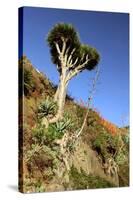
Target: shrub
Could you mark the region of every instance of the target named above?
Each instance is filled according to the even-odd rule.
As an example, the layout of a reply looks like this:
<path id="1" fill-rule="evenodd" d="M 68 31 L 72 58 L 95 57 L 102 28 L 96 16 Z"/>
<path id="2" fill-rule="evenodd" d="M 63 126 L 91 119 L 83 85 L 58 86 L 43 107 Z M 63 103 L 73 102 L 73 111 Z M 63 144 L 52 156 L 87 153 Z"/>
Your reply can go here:
<path id="1" fill-rule="evenodd" d="M 42 148 L 43 147 L 38 144 L 32 144 L 31 146 L 31 150 L 30 148 L 26 153 L 25 151 L 26 162 L 30 161 L 32 158 L 34 154 L 35 156 L 36 152 L 38 154 Z"/>
<path id="2" fill-rule="evenodd" d="M 81 125 L 84 118 L 85 112 L 86 114 L 86 109 L 77 104 L 76 107 L 76 114 L 79 122 Z"/>
<path id="3" fill-rule="evenodd" d="M 45 126 L 40 123 L 40 124 L 37 125 L 33 130 L 33 138 L 32 138 L 35 144 L 44 145 L 52 146 L 52 142 L 56 139 L 58 139 L 62 138 L 62 137 L 64 133 L 65 132 L 58 132 L 60 131 L 56 128 L 55 124 L 50 124 L 47 130 L 45 127 Z"/>
<path id="4" fill-rule="evenodd" d="M 115 160 L 118 165 L 120 165 L 124 164 L 126 160 L 126 156 L 123 152 L 122 150 L 116 157 Z"/>
<path id="5" fill-rule="evenodd" d="M 36 143 L 43 144 L 46 139 L 45 126 L 40 124 L 36 124 L 38 125 L 36 127 L 32 129 L 33 135 L 33 139 L 35 142 Z"/>
<path id="6" fill-rule="evenodd" d="M 123 135 L 121 136 L 122 135 L 118 136 L 121 138 L 119 139 L 120 141 L 119 140 L 117 144 L 118 146 L 118 152 L 115 157 L 115 161 L 116 161 L 118 165 L 122 165 L 126 163 L 127 161 L 128 163 L 129 149 L 129 139 L 128 135 Z"/>
<path id="7" fill-rule="evenodd" d="M 23 185 L 24 183 L 24 191 L 25 193 L 40 192 L 45 192 L 45 188 L 43 184 L 44 183 L 40 181 L 42 180 L 34 180 L 29 178 L 25 178 L 24 181 Z"/>
<path id="8" fill-rule="evenodd" d="M 39 181 L 34 184 L 35 190 L 35 192 L 38 192 L 36 193 L 41 192 L 45 192 L 45 189 L 40 180 L 37 180 Z"/>
<path id="9" fill-rule="evenodd" d="M 129 144 L 129 134 L 124 134 L 123 136 L 122 134 L 122 139 L 124 143 L 128 146 Z"/>
<path id="10" fill-rule="evenodd" d="M 79 189 L 97 188 L 103 188 L 114 187 L 114 185 L 102 178 L 97 176 L 92 175 L 88 175 L 83 171 L 81 171 L 81 173 L 78 172 L 76 168 L 72 166 L 70 171 L 69 176 L 72 188 L 76 190 Z"/>
<path id="11" fill-rule="evenodd" d="M 32 72 L 25 68 L 24 67 L 23 75 L 24 81 L 23 79 L 24 89 L 24 94 L 26 95 L 30 94 L 30 91 L 33 91 L 34 87 L 34 83 L 33 79 Z"/>
<path id="12" fill-rule="evenodd" d="M 94 127 L 99 124 L 99 120 L 100 118 L 99 114 L 95 111 L 91 109 L 89 109 L 89 111 L 87 119 L 87 125 L 89 126 L 93 126 Z"/>
<path id="13" fill-rule="evenodd" d="M 108 158 L 112 156 L 114 156 L 118 149 L 119 148 L 118 143 L 119 142 L 117 136 L 115 137 L 113 136 L 105 130 L 103 128 L 103 131 L 99 132 L 98 136 L 96 138 L 93 142 L 93 148 L 99 153 L 103 160 L 104 161 Z"/>
<path id="14" fill-rule="evenodd" d="M 56 126 L 55 124 L 50 124 L 48 128 L 49 129 L 44 128 L 46 127 L 40 124 L 38 124 L 36 128 L 33 129 L 33 140 L 34 142 L 42 145 L 45 144 L 49 146 L 52 146 L 52 142 L 56 139 L 61 139 L 64 134 L 64 132 L 59 131 L 59 130 Z"/>
<path id="15" fill-rule="evenodd" d="M 127 186 L 125 187 L 129 186 L 129 181 L 130 183 L 129 178 L 129 173 L 130 175 L 129 170 L 129 161 L 125 163 L 124 164 L 119 166 L 119 173 L 118 171 L 119 179 L 119 185 L 120 187 L 124 187 Z"/>
<path id="16" fill-rule="evenodd" d="M 41 177 L 47 179 L 48 181 L 52 177 L 54 173 L 52 169 L 56 169 L 58 165 L 59 160 L 58 162 L 57 156 L 58 152 L 53 150 L 49 147 L 45 145 L 32 144 L 31 147 L 31 149 L 26 152 L 25 153 L 25 160 L 27 163 L 28 169 L 33 176 L 36 177 L 36 172 L 39 170 L 41 174 Z"/>

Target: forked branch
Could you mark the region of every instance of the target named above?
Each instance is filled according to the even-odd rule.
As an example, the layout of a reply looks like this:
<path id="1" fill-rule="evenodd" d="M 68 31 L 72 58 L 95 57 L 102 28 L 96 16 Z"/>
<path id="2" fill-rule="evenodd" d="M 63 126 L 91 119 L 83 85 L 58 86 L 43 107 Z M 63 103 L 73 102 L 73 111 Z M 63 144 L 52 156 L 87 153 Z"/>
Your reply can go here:
<path id="1" fill-rule="evenodd" d="M 86 57 L 86 61 L 85 59 L 84 63 L 81 64 L 74 68 L 75 69 L 70 70 L 70 71 L 67 76 L 66 79 L 66 81 L 68 81 L 72 79 L 72 77 L 76 76 L 77 74 L 85 69 L 85 65 L 92 59 L 88 59 L 88 54 Z M 70 66 L 70 68 L 77 64 L 78 60 L 78 58 L 77 58 L 74 63 L 73 62 Z"/>

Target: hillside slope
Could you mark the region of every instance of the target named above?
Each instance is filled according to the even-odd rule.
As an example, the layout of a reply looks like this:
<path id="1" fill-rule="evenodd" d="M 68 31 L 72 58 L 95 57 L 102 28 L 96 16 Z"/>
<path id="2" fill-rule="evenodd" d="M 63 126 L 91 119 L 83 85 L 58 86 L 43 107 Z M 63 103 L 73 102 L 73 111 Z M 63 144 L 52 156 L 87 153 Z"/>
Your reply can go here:
<path id="1" fill-rule="evenodd" d="M 97 111 L 90 109 L 86 125 L 82 134 L 75 145 L 69 143 L 68 151 L 64 152 L 64 159 L 60 154 L 59 146 L 55 140 L 63 137 L 64 132 L 62 130 L 59 136 L 59 128 L 57 132 L 57 124 L 47 129 L 40 124 L 40 119 L 38 113 L 41 102 L 46 101 L 55 95 L 56 88 L 45 75 L 38 71 L 24 55 L 19 62 L 19 70 L 20 74 L 19 81 L 19 106 L 20 104 L 19 113 L 19 155 L 20 163 L 19 161 L 20 172 L 19 176 L 20 180 L 19 186 L 21 192 L 29 192 L 56 191 L 79 189 L 98 188 L 125 186 L 129 186 L 129 157 L 128 159 L 129 144 L 128 135 L 129 129 L 121 129 L 101 117 Z M 77 130 L 81 127 L 87 108 L 83 105 L 76 103 L 68 94 L 67 97 L 65 107 L 65 114 L 70 116 L 73 125 L 66 130 L 71 136 L 71 133 L 76 134 Z M 22 78 L 22 70 L 24 75 Z M 67 159 L 67 165 L 65 162 Z"/>

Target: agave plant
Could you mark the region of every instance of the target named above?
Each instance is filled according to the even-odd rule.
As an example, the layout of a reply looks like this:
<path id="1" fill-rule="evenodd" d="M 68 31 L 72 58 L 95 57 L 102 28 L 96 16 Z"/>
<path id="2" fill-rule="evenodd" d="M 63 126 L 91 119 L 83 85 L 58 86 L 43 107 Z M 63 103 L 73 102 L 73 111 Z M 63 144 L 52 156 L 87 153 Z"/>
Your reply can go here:
<path id="1" fill-rule="evenodd" d="M 71 117 L 66 114 L 62 120 L 57 122 L 54 124 L 53 125 L 54 128 L 56 132 L 62 133 L 60 132 L 65 132 L 65 130 L 71 128 L 73 125 L 72 119 L 70 118 Z"/>
<path id="2" fill-rule="evenodd" d="M 55 115 L 55 114 L 57 110 L 57 104 L 48 97 L 47 97 L 45 101 L 42 102 L 39 106 L 38 110 L 38 114 L 40 118 L 45 117 L 49 115 Z"/>

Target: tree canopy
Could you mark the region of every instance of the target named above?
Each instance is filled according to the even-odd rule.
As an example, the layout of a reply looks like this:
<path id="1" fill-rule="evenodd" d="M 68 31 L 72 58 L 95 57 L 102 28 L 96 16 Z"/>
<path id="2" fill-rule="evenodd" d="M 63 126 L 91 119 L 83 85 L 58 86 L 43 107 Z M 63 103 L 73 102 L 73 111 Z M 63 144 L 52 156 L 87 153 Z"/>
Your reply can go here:
<path id="1" fill-rule="evenodd" d="M 57 65 L 58 66 L 58 70 L 61 74 L 61 71 L 62 65 L 60 55 L 64 56 L 64 59 L 66 59 L 66 67 L 70 69 L 68 70 L 71 71 L 76 67 L 79 73 L 85 69 L 90 70 L 94 69 L 97 64 L 98 64 L 100 57 L 100 56 L 96 49 L 86 44 L 82 44 L 80 41 L 79 35 L 78 34 L 74 27 L 70 24 L 60 23 L 58 24 L 56 24 L 49 33 L 48 36 L 47 40 L 49 45 L 53 63 Z"/>

